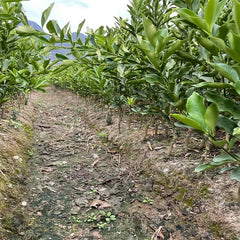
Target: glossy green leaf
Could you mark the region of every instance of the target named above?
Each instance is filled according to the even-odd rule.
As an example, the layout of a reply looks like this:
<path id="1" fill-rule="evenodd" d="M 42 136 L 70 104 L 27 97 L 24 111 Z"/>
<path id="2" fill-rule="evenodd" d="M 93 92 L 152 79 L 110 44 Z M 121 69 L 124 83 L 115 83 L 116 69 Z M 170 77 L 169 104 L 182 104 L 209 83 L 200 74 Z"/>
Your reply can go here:
<path id="1" fill-rule="evenodd" d="M 211 169 L 212 168 L 214 167 L 212 166 L 211 165 L 207 163 L 208 164 L 202 164 L 197 167 L 197 169 L 196 167 L 194 171 L 196 172 L 200 172 Z"/>
<path id="2" fill-rule="evenodd" d="M 85 20 L 83 20 L 78 26 L 77 33 L 77 37 L 78 37 L 80 33 L 85 22 Z"/>
<path id="3" fill-rule="evenodd" d="M 156 85 L 154 84 L 161 86 L 159 87 L 164 88 L 165 83 L 162 77 L 156 74 L 149 74 L 143 77 L 143 79 L 147 82 L 153 85 Z"/>
<path id="4" fill-rule="evenodd" d="M 215 15 L 216 13 L 218 0 L 208 0 L 206 4 L 205 3 L 204 12 L 204 18 L 206 21 L 209 27 L 209 31 L 212 32 L 212 28 L 215 22 Z"/>
<path id="5" fill-rule="evenodd" d="M 227 141 L 225 140 L 216 140 L 210 139 L 210 140 L 215 146 L 222 147 L 227 144 Z"/>
<path id="6" fill-rule="evenodd" d="M 213 102 L 216 103 L 220 112 L 227 112 L 231 114 L 235 119 L 240 119 L 240 111 L 239 107 L 234 101 L 219 95 L 215 94 L 211 92 L 207 92 L 206 94 L 206 98 L 209 102 Z"/>
<path id="7" fill-rule="evenodd" d="M 185 40 L 177 40 L 176 42 L 172 43 L 165 53 L 164 54 L 162 61 L 164 63 L 171 55 L 175 53 L 175 51 L 180 49 L 182 45 L 187 41 Z"/>
<path id="8" fill-rule="evenodd" d="M 240 53 L 239 53 L 227 46 L 223 40 L 219 38 L 215 37 L 211 37 L 211 39 L 217 46 L 219 48 L 224 51 L 225 51 L 226 54 L 233 59 L 239 63 L 240 63 Z"/>
<path id="9" fill-rule="evenodd" d="M 206 110 L 205 104 L 204 102 L 204 98 L 197 93 L 195 92 L 188 98 L 186 106 L 188 114 L 195 120 L 204 128 L 205 126 L 205 121 L 204 117 Z"/>
<path id="10" fill-rule="evenodd" d="M 227 171 L 230 171 L 236 168 L 234 167 L 223 167 L 220 172 L 221 173 L 223 173 Z"/>
<path id="11" fill-rule="evenodd" d="M 68 22 L 62 29 L 60 33 L 60 39 L 62 43 L 66 35 L 66 33 L 68 29 L 70 22 Z"/>
<path id="12" fill-rule="evenodd" d="M 47 24 L 46 26 L 49 32 L 54 34 L 58 36 L 61 32 L 61 30 L 58 24 L 57 25 L 57 21 L 53 20 L 50 20 Z"/>
<path id="13" fill-rule="evenodd" d="M 193 128 L 194 129 L 199 130 L 203 132 L 204 131 L 201 125 L 202 124 L 198 124 L 200 123 L 196 121 L 191 118 L 185 116 L 181 114 L 172 114 L 170 115 L 179 121 Z"/>
<path id="14" fill-rule="evenodd" d="M 147 38 L 152 45 L 153 46 L 157 45 L 156 44 L 157 32 L 156 28 L 153 24 L 151 20 L 150 20 L 144 16 L 143 17 L 143 21 L 144 31 L 146 35 Z"/>
<path id="15" fill-rule="evenodd" d="M 215 89 L 213 88 L 218 89 L 225 89 L 230 88 L 234 89 L 234 86 L 230 84 L 226 83 L 216 82 L 202 82 L 200 83 L 199 83 L 195 85 L 194 86 L 194 87 L 199 88 L 208 88 Z"/>
<path id="16" fill-rule="evenodd" d="M 239 35 L 240 35 L 240 1 L 238 0 L 233 0 L 233 7 L 232 14 L 233 12 L 233 17 L 236 27 L 237 30 Z"/>
<path id="17" fill-rule="evenodd" d="M 236 82 L 240 80 L 239 77 L 239 75 L 237 71 L 229 65 L 222 63 L 208 63 L 212 66 L 223 76 L 230 80 L 232 82 Z"/>
<path id="18" fill-rule="evenodd" d="M 234 169 L 230 176 L 230 179 L 235 180 L 239 182 L 240 182 L 240 167 L 238 167 Z"/>
<path id="19" fill-rule="evenodd" d="M 60 59 L 65 60 L 66 60 L 68 59 L 69 58 L 64 55 L 57 53 L 56 52 L 55 56 Z"/>
<path id="20" fill-rule="evenodd" d="M 32 35 L 33 34 L 38 34 L 38 31 L 37 31 L 30 26 L 28 25 L 22 25 L 16 28 L 17 33 L 21 35 L 22 34 Z"/>
<path id="21" fill-rule="evenodd" d="M 214 103 L 212 103 L 206 110 L 204 117 L 205 121 L 205 123 L 207 127 L 210 131 L 211 134 L 214 135 L 215 129 L 217 124 L 218 118 L 219 113 L 217 105 Z"/>
<path id="22" fill-rule="evenodd" d="M 11 63 L 12 62 L 8 59 L 5 59 L 2 64 L 2 70 L 3 72 L 6 71 Z"/>
<path id="23" fill-rule="evenodd" d="M 218 155 L 213 158 L 213 162 L 223 162 L 231 160 L 229 161 L 235 161 L 235 159 L 229 155 L 225 154 L 227 155 Z"/>
<path id="24" fill-rule="evenodd" d="M 217 56 L 219 51 L 215 44 L 209 39 L 204 37 L 198 37 L 196 38 L 199 43 L 212 54 L 212 55 Z"/>
<path id="25" fill-rule="evenodd" d="M 50 5 L 42 14 L 41 19 L 41 23 L 42 29 L 45 24 L 49 16 L 54 5 L 54 3 L 50 4 Z"/>
<path id="26" fill-rule="evenodd" d="M 240 127 L 235 127 L 237 128 L 234 128 L 233 132 L 233 136 L 240 135 Z"/>
<path id="27" fill-rule="evenodd" d="M 236 121 L 232 121 L 234 120 L 228 118 L 225 116 L 220 115 L 218 118 L 217 126 L 224 129 L 228 134 L 232 134 L 233 133 L 233 129 L 237 127 L 237 125 Z"/>
<path id="28" fill-rule="evenodd" d="M 230 31 L 228 34 L 228 38 L 231 48 L 237 53 L 239 53 L 240 51 L 240 35 L 236 35 L 234 32 Z"/>
<path id="29" fill-rule="evenodd" d="M 183 8 L 181 9 L 176 10 L 178 11 L 181 17 L 182 18 L 194 24 L 204 31 L 208 33 L 209 33 L 209 28 L 207 22 L 196 14 L 196 13 L 188 9 Z"/>

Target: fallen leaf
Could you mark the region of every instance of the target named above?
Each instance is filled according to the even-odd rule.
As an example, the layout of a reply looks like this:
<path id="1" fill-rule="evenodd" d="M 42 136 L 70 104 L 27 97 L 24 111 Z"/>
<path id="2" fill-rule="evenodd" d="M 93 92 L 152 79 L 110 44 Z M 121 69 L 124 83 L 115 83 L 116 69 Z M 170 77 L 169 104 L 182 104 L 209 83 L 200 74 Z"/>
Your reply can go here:
<path id="1" fill-rule="evenodd" d="M 153 149 L 150 143 L 148 145 L 149 150 L 151 150 L 152 152 Z"/>

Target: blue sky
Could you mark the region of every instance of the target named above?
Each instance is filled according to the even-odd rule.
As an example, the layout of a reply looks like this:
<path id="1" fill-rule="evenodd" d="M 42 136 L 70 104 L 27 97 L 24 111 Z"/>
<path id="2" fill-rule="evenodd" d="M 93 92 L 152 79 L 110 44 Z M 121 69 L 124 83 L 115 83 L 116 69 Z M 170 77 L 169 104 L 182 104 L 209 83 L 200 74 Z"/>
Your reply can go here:
<path id="1" fill-rule="evenodd" d="M 87 31 L 87 27 L 95 29 L 102 25 L 106 26 L 107 25 L 111 27 L 114 26 L 114 17 L 119 17 L 128 18 L 127 5 L 131 0 L 57 0 L 53 1 L 45 0 L 31 0 L 29 1 L 23 1 L 22 3 L 26 14 L 29 20 L 32 20 L 36 22 L 40 25 L 42 11 L 43 12 L 51 3 L 56 2 L 49 18 L 50 19 L 58 20 L 57 21 L 62 28 L 66 23 L 70 21 L 72 31 L 76 31 L 79 23 L 86 19 L 86 21 L 83 29 L 83 33 Z"/>

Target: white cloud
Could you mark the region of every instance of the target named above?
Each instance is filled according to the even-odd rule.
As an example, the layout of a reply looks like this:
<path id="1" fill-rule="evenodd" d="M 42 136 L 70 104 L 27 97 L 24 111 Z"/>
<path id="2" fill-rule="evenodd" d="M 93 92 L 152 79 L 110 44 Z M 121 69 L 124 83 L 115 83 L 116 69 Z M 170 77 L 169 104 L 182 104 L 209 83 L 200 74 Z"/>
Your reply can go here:
<path id="1" fill-rule="evenodd" d="M 62 28 L 66 23 L 70 21 L 71 27 L 73 31 L 76 31 L 78 24 L 86 18 L 85 26 L 84 24 L 83 32 L 86 31 L 86 27 L 89 27 L 95 29 L 102 25 L 111 27 L 114 26 L 115 21 L 114 17 L 122 16 L 124 18 L 128 18 L 127 4 L 129 4 L 129 0 L 100 0 L 102 1 L 96 0 L 55 0 L 55 4 L 50 16 L 49 19 L 53 19 L 57 21 Z M 33 0 L 24 2 L 22 2 L 24 8 L 27 16 L 29 20 L 32 20 L 40 24 L 42 12 L 52 3 L 48 0 Z"/>

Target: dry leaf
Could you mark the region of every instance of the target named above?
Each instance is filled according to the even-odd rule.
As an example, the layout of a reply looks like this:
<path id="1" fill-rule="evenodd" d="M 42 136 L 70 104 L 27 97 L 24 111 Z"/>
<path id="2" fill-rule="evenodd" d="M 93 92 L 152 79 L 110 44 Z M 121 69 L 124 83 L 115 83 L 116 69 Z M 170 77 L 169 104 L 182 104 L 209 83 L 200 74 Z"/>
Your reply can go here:
<path id="1" fill-rule="evenodd" d="M 108 203 L 104 201 L 98 200 L 94 200 L 90 206 L 90 207 L 95 208 L 101 209 L 106 208 L 108 208 L 112 206 Z"/>

